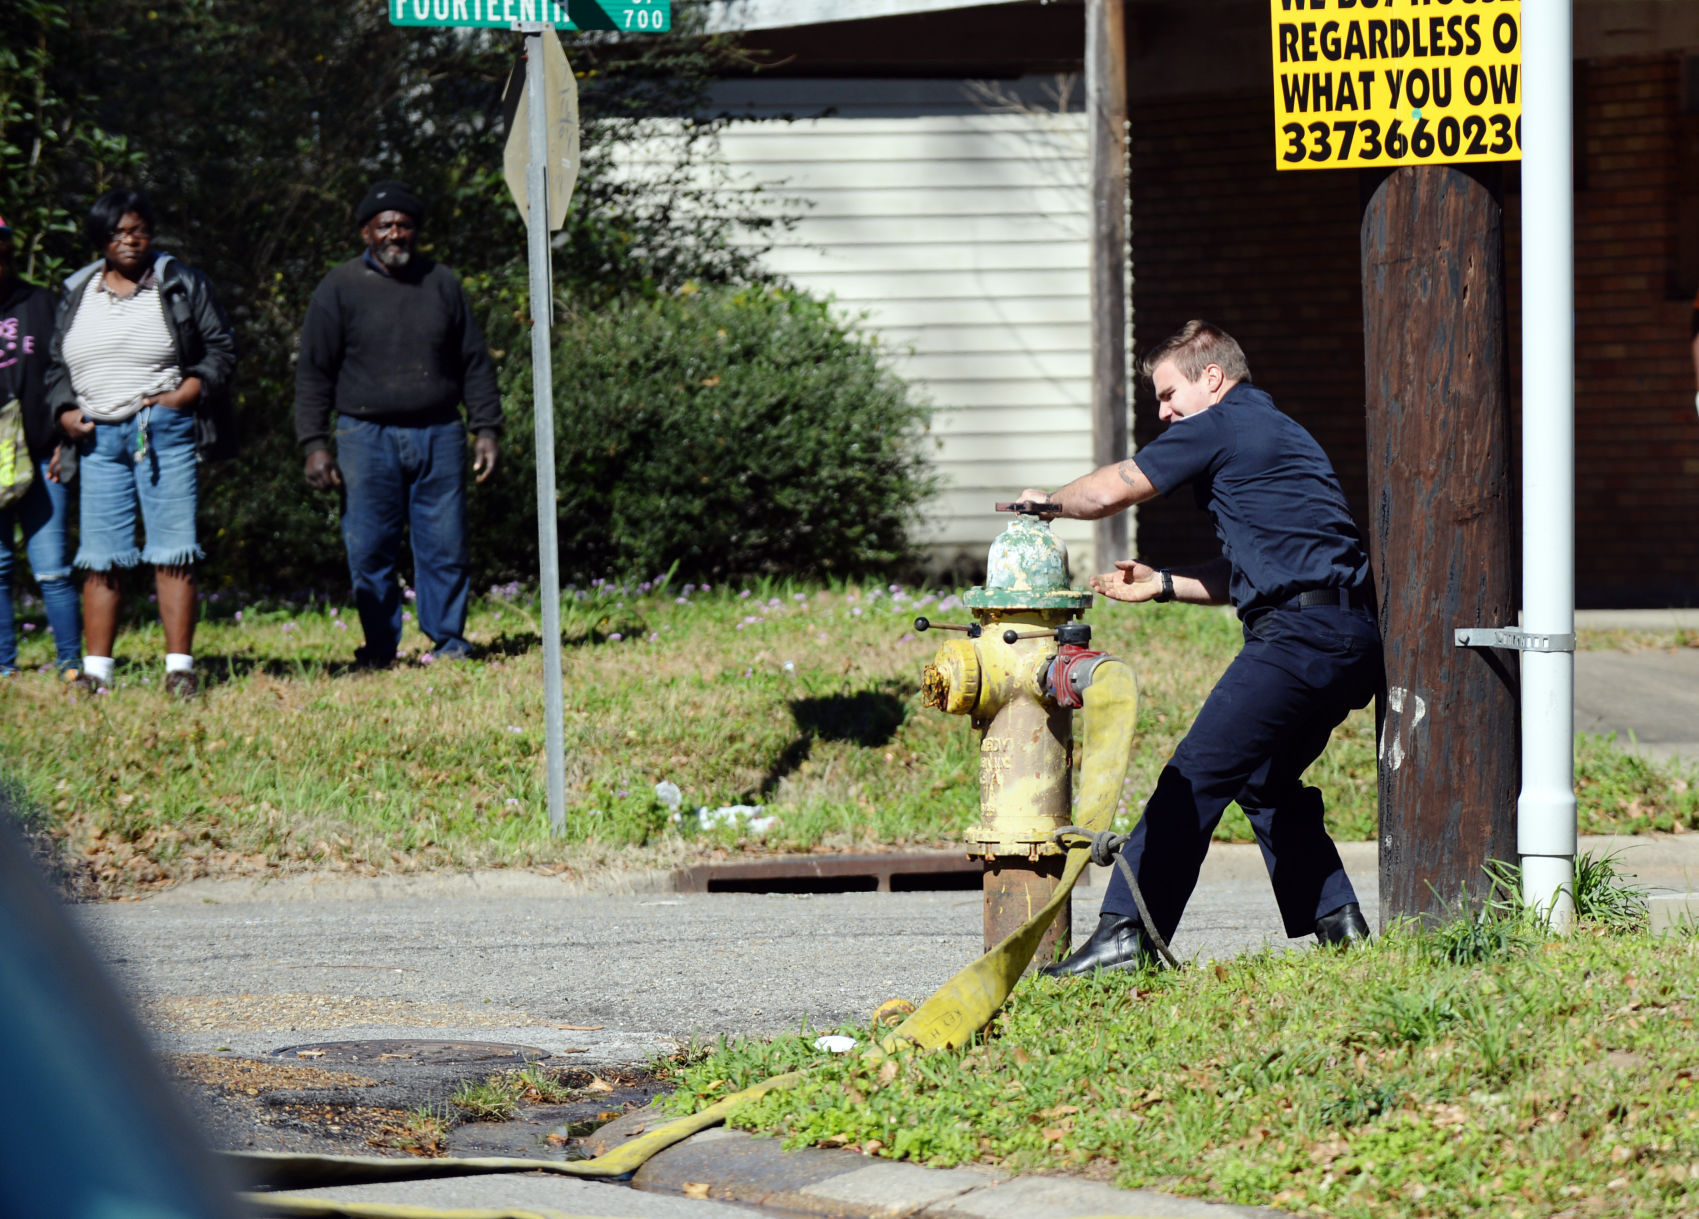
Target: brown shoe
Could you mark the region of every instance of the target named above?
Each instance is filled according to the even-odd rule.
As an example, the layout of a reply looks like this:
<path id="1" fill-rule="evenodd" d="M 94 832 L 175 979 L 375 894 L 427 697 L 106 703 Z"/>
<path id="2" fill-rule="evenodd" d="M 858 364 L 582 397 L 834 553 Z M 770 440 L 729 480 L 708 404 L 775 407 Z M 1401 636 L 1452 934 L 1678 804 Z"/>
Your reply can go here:
<path id="1" fill-rule="evenodd" d="M 67 668 L 61 672 L 61 679 L 67 694 L 74 698 L 78 698 L 92 695 L 96 692 L 97 684 L 93 676 L 74 668 Z"/>
<path id="2" fill-rule="evenodd" d="M 166 694 L 182 701 L 193 700 L 199 693 L 199 683 L 196 674 L 191 670 L 170 671 L 165 676 L 164 689 Z"/>

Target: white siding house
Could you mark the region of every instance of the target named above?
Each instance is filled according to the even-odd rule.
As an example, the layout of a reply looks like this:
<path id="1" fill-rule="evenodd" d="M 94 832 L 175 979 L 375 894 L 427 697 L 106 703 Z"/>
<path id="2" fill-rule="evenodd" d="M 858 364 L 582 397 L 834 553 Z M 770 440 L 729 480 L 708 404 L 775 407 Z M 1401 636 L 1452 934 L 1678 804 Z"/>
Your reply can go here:
<path id="1" fill-rule="evenodd" d="M 936 562 L 976 576 L 987 546 L 1008 522 L 991 508 L 1029 485 L 1055 487 L 1092 465 L 1088 302 L 1089 212 L 1087 147 L 1077 82 L 1031 79 L 990 88 L 960 81 L 781 79 L 725 83 L 713 97 L 716 108 L 740 117 L 723 134 L 721 150 L 731 176 L 769 186 L 776 205 L 802 218 L 792 229 L 760 238 L 773 244 L 765 263 L 812 293 L 831 297 L 892 351 L 895 370 L 928 397 L 935 406 L 933 459 L 945 486 L 927 514 L 923 539 Z M 1076 579 L 1092 569 L 1090 524 L 1059 521 L 1057 529 L 1072 551 Z"/>

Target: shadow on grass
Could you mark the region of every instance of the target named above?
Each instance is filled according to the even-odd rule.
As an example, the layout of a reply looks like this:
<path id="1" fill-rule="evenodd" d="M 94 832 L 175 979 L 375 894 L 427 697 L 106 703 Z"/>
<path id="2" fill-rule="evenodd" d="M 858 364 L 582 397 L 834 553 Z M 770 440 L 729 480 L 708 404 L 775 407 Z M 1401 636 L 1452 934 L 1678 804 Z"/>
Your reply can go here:
<path id="1" fill-rule="evenodd" d="M 212 654 L 201 653 L 195 661 L 204 686 L 227 684 L 256 674 L 282 679 L 297 679 L 319 676 L 335 678 L 363 675 L 378 670 L 356 664 L 352 656 L 332 659 L 277 656 Z M 504 660 L 535 654 L 541 647 L 542 637 L 536 632 L 505 633 L 477 648 L 474 660 Z M 610 644 L 604 636 L 593 633 L 582 637 L 562 639 L 563 648 L 572 649 Z M 406 661 L 396 667 L 415 667 Z"/>
<path id="2" fill-rule="evenodd" d="M 815 741 L 846 741 L 865 748 L 875 748 L 889 743 L 907 715 L 902 695 L 909 688 L 903 683 L 893 680 L 872 688 L 846 694 L 791 700 L 789 706 L 800 733 L 780 753 L 760 787 L 762 797 L 770 797 L 784 779 L 798 770 L 809 759 Z"/>

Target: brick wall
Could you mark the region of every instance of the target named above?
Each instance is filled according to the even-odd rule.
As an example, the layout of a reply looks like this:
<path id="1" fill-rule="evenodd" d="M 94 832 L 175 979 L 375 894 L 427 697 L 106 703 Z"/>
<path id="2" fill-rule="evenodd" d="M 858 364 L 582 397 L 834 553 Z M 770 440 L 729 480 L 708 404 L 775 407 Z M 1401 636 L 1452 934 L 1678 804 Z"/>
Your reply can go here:
<path id="1" fill-rule="evenodd" d="M 1360 210 L 1358 176 L 1352 172 L 1276 172 L 1268 95 L 1134 102 L 1132 115 L 1133 313 L 1141 353 L 1197 316 L 1230 332 L 1244 347 L 1255 382 L 1273 394 L 1278 405 L 1313 433 L 1336 465 L 1359 522 L 1367 521 L 1359 240 Z M 1201 561 L 1219 554 L 1210 519 L 1185 492 L 1138 508 L 1136 552 L 1150 561 L 1171 566 Z M 1149 385 L 1140 377 L 1135 402 L 1135 444 L 1147 443 L 1163 430 Z"/>
<path id="2" fill-rule="evenodd" d="M 1583 65 L 1578 157 L 1581 181 L 1576 200 L 1577 600 L 1581 606 L 1654 606 L 1699 604 L 1699 417 L 1694 408 L 1694 377 L 1688 338 L 1693 293 L 1699 284 L 1683 281 L 1677 268 L 1678 230 L 1684 157 L 1680 145 L 1680 62 L 1672 57 L 1601 61 Z"/>
<path id="3" fill-rule="evenodd" d="M 1679 281 L 1683 184 L 1693 194 L 1692 119 L 1680 116 L 1680 61 L 1665 57 L 1588 62 L 1578 75 L 1577 312 L 1577 603 L 1584 608 L 1699 604 L 1699 419 L 1688 339 L 1693 284 Z M 1276 173 L 1266 93 L 1133 104 L 1134 323 L 1141 350 L 1164 337 L 1191 316 L 1214 320 L 1242 341 L 1256 380 L 1315 435 L 1334 462 L 1360 524 L 1366 522 L 1360 259 L 1361 179 L 1351 171 Z M 1140 507 L 1136 552 L 1163 565 L 1196 562 L 1218 552 L 1208 518 L 1184 495 Z M 1514 172 L 1507 177 L 1506 228 L 1512 395 L 1517 400 L 1520 363 L 1518 200 Z M 1162 429 L 1147 385 L 1140 382 L 1135 410 L 1135 442 L 1146 443 Z M 1699 226 L 1699 199 L 1687 211 Z"/>

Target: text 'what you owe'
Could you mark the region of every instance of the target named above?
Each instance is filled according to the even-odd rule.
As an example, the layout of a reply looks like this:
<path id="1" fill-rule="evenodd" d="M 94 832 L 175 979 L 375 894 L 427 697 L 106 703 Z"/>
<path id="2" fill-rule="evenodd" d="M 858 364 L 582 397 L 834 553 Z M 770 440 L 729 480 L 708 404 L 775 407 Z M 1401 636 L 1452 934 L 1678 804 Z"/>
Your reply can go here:
<path id="1" fill-rule="evenodd" d="M 1278 167 L 1297 169 L 1519 159 L 1520 153 L 1520 4 L 1512 0 L 1270 0 Z"/>

